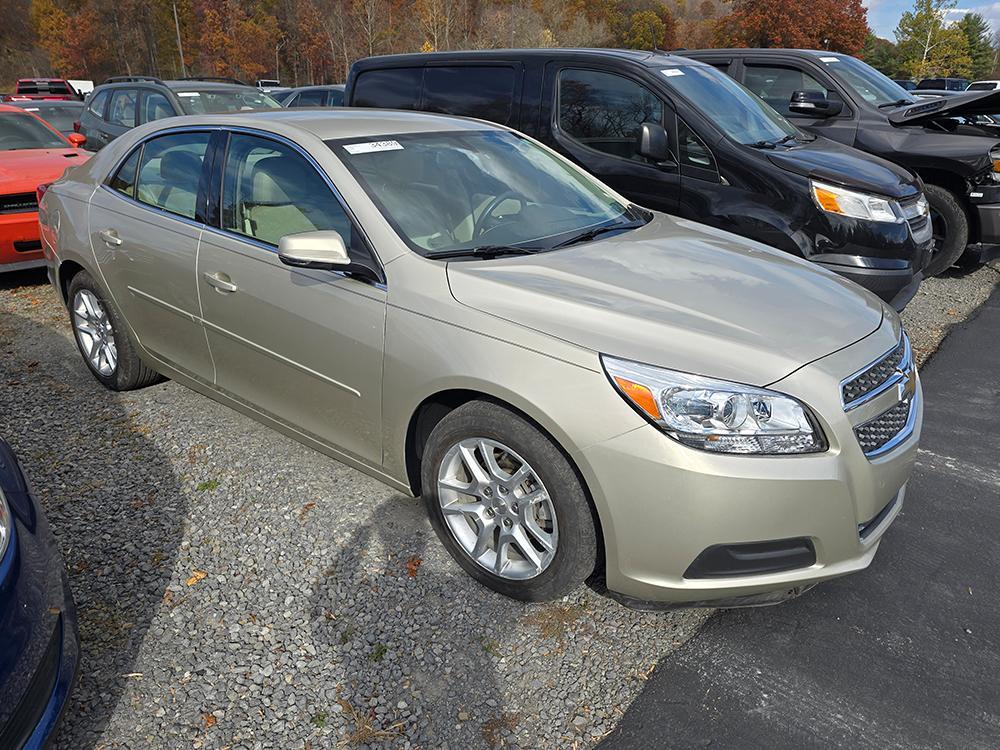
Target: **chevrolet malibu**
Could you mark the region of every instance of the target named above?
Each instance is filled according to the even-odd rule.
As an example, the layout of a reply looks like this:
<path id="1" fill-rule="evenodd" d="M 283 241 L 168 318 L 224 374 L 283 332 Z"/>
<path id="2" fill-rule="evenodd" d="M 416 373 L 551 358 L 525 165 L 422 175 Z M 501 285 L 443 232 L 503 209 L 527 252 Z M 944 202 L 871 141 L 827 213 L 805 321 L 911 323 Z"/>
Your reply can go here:
<path id="1" fill-rule="evenodd" d="M 177 118 L 131 130 L 45 192 L 41 206 L 42 235 L 51 281 L 65 301 L 85 366 L 110 390 L 129 390 L 169 377 L 423 500 L 440 540 L 467 574 L 500 593 L 526 600 L 552 600 L 590 577 L 626 604 L 649 607 L 696 602 L 730 605 L 776 603 L 821 581 L 865 568 L 902 505 L 922 425 L 921 389 L 898 315 L 859 286 L 792 256 L 717 229 L 640 208 L 528 136 L 483 122 L 406 111 L 291 111 Z"/>

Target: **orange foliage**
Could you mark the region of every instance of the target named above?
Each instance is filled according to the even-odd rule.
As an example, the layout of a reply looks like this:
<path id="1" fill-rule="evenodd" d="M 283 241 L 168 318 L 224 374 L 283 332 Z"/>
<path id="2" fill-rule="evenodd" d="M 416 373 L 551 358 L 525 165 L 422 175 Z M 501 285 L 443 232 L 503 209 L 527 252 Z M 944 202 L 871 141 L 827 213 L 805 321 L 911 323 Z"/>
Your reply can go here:
<path id="1" fill-rule="evenodd" d="M 870 30 L 867 21 L 867 10 L 859 0 L 734 0 L 731 13 L 718 21 L 715 41 L 718 46 L 816 48 L 855 54 L 860 51 Z"/>

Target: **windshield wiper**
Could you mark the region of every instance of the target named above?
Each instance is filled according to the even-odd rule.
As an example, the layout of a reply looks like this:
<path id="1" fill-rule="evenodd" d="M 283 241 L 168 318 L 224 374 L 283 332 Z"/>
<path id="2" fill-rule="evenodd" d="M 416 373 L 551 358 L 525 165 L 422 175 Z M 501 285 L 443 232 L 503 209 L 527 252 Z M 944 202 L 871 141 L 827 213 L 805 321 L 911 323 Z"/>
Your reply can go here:
<path id="1" fill-rule="evenodd" d="M 884 103 L 877 106 L 877 109 L 881 109 L 891 107 L 895 107 L 910 104 L 917 103 L 910 99 L 901 99 L 896 101 Z"/>
<path id="2" fill-rule="evenodd" d="M 460 248 L 427 252 L 423 256 L 433 259 L 439 259 L 466 256 L 489 259 L 505 255 L 520 255 L 538 252 L 537 248 L 508 245 L 485 245 L 469 248 Z"/>
<path id="3" fill-rule="evenodd" d="M 797 138 L 797 134 L 788 134 L 780 138 L 772 141 L 764 140 L 759 140 L 748 145 L 752 148 L 763 149 L 774 149 L 778 146 L 786 143 Z"/>
<path id="4" fill-rule="evenodd" d="M 634 229 L 645 225 L 648 222 L 642 221 L 632 222 L 594 227 L 583 232 L 553 246 L 553 248 L 559 248 L 584 242 L 588 242 L 593 240 L 602 234 L 613 231 Z"/>

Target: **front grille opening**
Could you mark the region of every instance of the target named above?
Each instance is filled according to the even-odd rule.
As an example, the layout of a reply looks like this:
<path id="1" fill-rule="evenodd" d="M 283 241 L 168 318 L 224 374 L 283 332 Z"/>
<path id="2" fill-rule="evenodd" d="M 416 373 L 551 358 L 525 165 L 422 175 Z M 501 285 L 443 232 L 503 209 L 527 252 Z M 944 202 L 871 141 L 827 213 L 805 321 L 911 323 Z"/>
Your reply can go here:
<path id="1" fill-rule="evenodd" d="M 842 397 L 844 404 L 848 406 L 876 390 L 890 379 L 897 371 L 903 362 L 906 355 L 906 341 L 904 336 L 893 350 L 851 379 L 842 385 Z"/>
<path id="2" fill-rule="evenodd" d="M 714 545 L 705 549 L 691 564 L 684 574 L 684 579 L 713 578 L 766 574 L 813 566 L 816 561 L 816 554 L 812 541 L 806 537 L 789 539 L 739 544 Z"/>
<path id="3" fill-rule="evenodd" d="M 911 404 L 910 400 L 903 400 L 870 421 L 855 427 L 854 432 L 865 455 L 869 456 L 878 452 L 905 429 L 910 415 Z"/>
<path id="4" fill-rule="evenodd" d="M 13 245 L 15 252 L 24 252 L 22 253 L 40 251 L 42 248 L 42 244 L 40 240 L 23 240 L 19 241 L 14 241 Z"/>
<path id="5" fill-rule="evenodd" d="M 0 196 L 0 213 L 26 213 L 36 211 L 38 207 L 36 193 L 31 193 L 13 194 Z"/>

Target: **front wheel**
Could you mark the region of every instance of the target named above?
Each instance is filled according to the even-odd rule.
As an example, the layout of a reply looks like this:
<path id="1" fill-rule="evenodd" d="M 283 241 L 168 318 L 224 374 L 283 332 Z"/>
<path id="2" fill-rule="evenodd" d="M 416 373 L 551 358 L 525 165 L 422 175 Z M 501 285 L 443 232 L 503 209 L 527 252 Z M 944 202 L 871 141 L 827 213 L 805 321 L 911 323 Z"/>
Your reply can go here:
<path id="1" fill-rule="evenodd" d="M 969 224 L 965 211 L 958 199 L 952 192 L 939 186 L 927 184 L 924 189 L 930 208 L 934 244 L 931 256 L 924 269 L 925 277 L 936 276 L 954 265 L 965 251 L 968 242 Z"/>
<path id="2" fill-rule="evenodd" d="M 482 584 L 509 597 L 529 601 L 546 601 L 561 597 L 583 582 L 594 570 L 597 559 L 597 536 L 590 504 L 576 472 L 556 445 L 523 417 L 502 406 L 486 401 L 472 401 L 447 414 L 429 435 L 422 458 L 421 475 L 424 499 L 433 526 L 443 544 L 463 569 Z"/>

